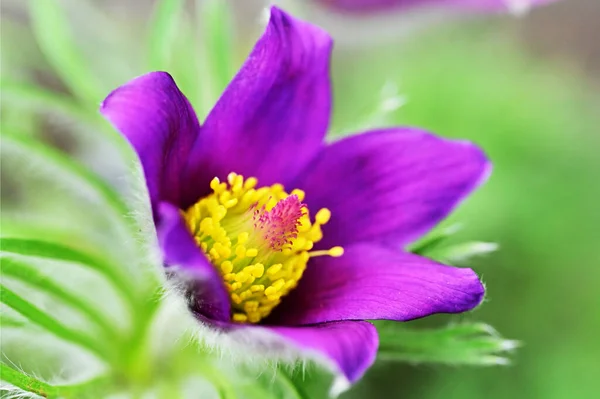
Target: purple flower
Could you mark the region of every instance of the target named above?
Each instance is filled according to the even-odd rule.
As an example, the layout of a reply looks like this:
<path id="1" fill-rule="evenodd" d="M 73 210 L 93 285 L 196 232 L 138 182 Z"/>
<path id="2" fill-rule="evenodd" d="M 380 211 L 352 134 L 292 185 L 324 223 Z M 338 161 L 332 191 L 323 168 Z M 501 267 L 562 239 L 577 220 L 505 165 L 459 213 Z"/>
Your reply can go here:
<path id="1" fill-rule="evenodd" d="M 113 91 L 102 104 L 101 112 L 132 144 L 142 163 L 165 265 L 173 275 L 185 276 L 190 307 L 198 319 L 220 331 L 245 340 L 268 336 L 272 345 L 309 354 L 340 370 L 348 381 L 356 381 L 375 360 L 379 336 L 369 319 L 411 320 L 435 313 L 467 312 L 482 301 L 484 289 L 473 270 L 445 266 L 400 249 L 426 233 L 489 175 L 490 165 L 481 151 L 471 143 L 442 139 L 416 128 L 399 127 L 368 132 L 328 144 L 324 142 L 332 108 L 329 66 L 332 41 L 323 30 L 294 18 L 273 6 L 267 30 L 201 126 L 191 106 L 167 72 L 154 72 L 140 77 Z"/>
<path id="2" fill-rule="evenodd" d="M 326 7 L 348 12 L 370 12 L 383 11 L 392 8 L 400 9 L 426 7 L 430 7 L 460 9 L 467 11 L 486 12 L 522 11 L 534 6 L 549 3 L 556 0 L 317 0 L 315 1 L 322 4 Z"/>

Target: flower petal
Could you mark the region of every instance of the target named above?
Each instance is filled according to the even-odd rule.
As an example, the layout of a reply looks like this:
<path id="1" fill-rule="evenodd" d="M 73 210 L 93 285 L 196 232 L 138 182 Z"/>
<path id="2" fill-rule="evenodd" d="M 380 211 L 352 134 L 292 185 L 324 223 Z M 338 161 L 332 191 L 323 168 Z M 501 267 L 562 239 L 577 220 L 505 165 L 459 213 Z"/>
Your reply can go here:
<path id="1" fill-rule="evenodd" d="M 213 323 L 200 316 L 200 322 L 209 324 L 211 328 L 203 331 L 203 337 L 210 343 L 214 343 L 229 356 L 234 358 L 241 355 L 244 360 L 250 359 L 254 363 L 259 360 L 278 361 L 290 363 L 308 359 L 315 361 L 344 376 L 334 382 L 333 391 L 342 391 L 351 383 L 359 379 L 374 361 L 379 344 L 377 331 L 372 324 L 362 321 L 342 321 L 306 326 L 276 326 L 223 323 Z"/>
<path id="2" fill-rule="evenodd" d="M 188 296 L 192 302 L 193 310 L 211 320 L 230 321 L 230 304 L 228 295 L 222 279 L 218 272 L 201 251 L 195 243 L 193 238 L 188 231 L 177 208 L 167 203 L 161 203 L 159 209 L 159 220 L 157 231 L 159 243 L 162 249 L 167 270 L 171 271 L 179 278 L 183 279 Z"/>
<path id="3" fill-rule="evenodd" d="M 301 325 L 340 320 L 383 319 L 405 321 L 423 317 L 436 313 L 457 313 L 467 311 L 475 307 L 483 300 L 484 288 L 477 276 L 471 269 L 449 267 L 416 255 L 400 252 L 370 244 L 356 244 L 347 248 L 345 254 L 340 258 L 322 257 L 312 259 L 298 286 L 282 302 L 265 322 L 271 324 Z"/>
<path id="4" fill-rule="evenodd" d="M 310 209 L 330 208 L 332 215 L 330 222 L 323 227 L 324 237 L 318 246 L 322 248 L 362 241 L 377 241 L 391 244 L 395 247 L 407 244 L 420 237 L 448 215 L 465 197 L 485 180 L 490 172 L 490 165 L 482 151 L 471 143 L 443 139 L 414 128 L 395 128 L 357 135 L 341 140 L 326 147 L 303 173 L 301 179 L 294 185 L 306 191 L 306 202 Z"/>
<path id="5" fill-rule="evenodd" d="M 332 43 L 330 38 L 323 30 L 292 17 L 273 6 L 268 27 L 243 66 L 210 113 L 203 127 L 203 131 L 191 153 L 188 179 L 195 183 L 186 197 L 186 205 L 190 205 L 199 197 L 205 194 L 211 179 L 216 176 L 224 179 L 230 172 L 257 177 L 261 185 L 267 185 L 293 178 L 310 160 L 320 148 L 329 123 L 331 102 L 331 92 L 329 74 L 329 62 Z"/>
<path id="6" fill-rule="evenodd" d="M 153 72 L 137 78 L 113 91 L 103 102 L 100 109 L 101 113 L 124 135 L 134 148 L 142 164 L 155 218 L 158 205 L 162 200 L 178 205 L 181 194 L 182 184 L 181 175 L 188 158 L 189 151 L 199 132 L 199 123 L 191 105 L 178 88 L 170 75 L 165 72 Z"/>
<path id="7" fill-rule="evenodd" d="M 379 343 L 377 331 L 372 324 L 362 321 L 342 321 L 340 322 L 324 323 L 311 326 L 293 327 L 270 327 L 271 330 L 283 336 L 286 340 L 290 341 L 302 351 L 315 353 L 312 357 L 325 357 L 326 361 L 333 362 L 350 383 L 357 381 L 372 364 L 375 359 Z"/>

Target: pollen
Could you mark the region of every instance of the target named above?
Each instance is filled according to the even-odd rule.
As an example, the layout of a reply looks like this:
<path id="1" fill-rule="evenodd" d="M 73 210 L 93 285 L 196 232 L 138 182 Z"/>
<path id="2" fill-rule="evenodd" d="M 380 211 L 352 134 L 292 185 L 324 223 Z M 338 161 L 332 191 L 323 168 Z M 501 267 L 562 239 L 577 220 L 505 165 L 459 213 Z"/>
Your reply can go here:
<path id="1" fill-rule="evenodd" d="M 215 177 L 210 183 L 211 193 L 183 212 L 184 219 L 197 244 L 220 273 L 229 293 L 232 310 L 231 320 L 240 323 L 257 323 L 269 315 L 287 294 L 296 287 L 304 272 L 311 257 L 320 256 L 338 257 L 343 255 L 343 247 L 334 247 L 328 250 L 312 251 L 314 244 L 323 238 L 321 226 L 329 221 L 332 212 L 325 208 L 319 210 L 312 221 L 307 207 L 303 202 L 305 193 L 297 188 L 288 193 L 281 184 L 257 188 L 258 180 L 252 177 L 246 179 L 232 172 L 224 183 Z"/>

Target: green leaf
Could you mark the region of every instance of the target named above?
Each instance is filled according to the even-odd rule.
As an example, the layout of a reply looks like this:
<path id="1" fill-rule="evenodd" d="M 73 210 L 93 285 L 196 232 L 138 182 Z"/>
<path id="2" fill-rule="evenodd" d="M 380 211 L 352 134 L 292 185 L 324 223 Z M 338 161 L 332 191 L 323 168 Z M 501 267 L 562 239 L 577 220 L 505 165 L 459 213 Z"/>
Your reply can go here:
<path id="1" fill-rule="evenodd" d="M 313 363 L 303 363 L 294 365 L 295 366 L 283 364 L 271 367 L 264 367 L 259 370 L 250 368 L 235 379 L 236 390 L 240 391 L 240 397 L 256 398 L 295 399 L 329 398 L 336 395 L 340 392 L 333 392 L 334 376 L 331 372 Z"/>
<path id="2" fill-rule="evenodd" d="M 148 44 L 148 59 L 149 69 L 167 71 L 172 75 L 179 87 L 198 111 L 197 100 L 209 86 L 204 87 L 198 78 L 199 66 L 202 55 L 197 51 L 193 28 L 197 24 L 192 19 L 193 14 L 186 12 L 186 2 L 181 0 L 159 0 L 156 5 L 150 29 Z"/>
<path id="3" fill-rule="evenodd" d="M 365 109 L 358 113 L 359 120 L 355 121 L 348 125 L 341 125 L 334 119 L 329 135 L 330 140 L 351 135 L 363 131 L 382 128 L 393 124 L 394 113 L 407 102 L 407 99 L 399 93 L 399 88 L 393 83 L 389 82 L 383 86 L 376 99 L 370 99 L 366 104 Z"/>
<path id="4" fill-rule="evenodd" d="M 29 0 L 29 10 L 33 31 L 40 49 L 55 71 L 74 94 L 86 103 L 98 103 L 105 93 L 101 85 L 97 82 L 96 77 L 87 65 L 84 57 L 76 46 L 73 34 L 69 31 L 67 19 L 57 1 L 39 0 Z"/>
<path id="5" fill-rule="evenodd" d="M 189 15 L 185 13 L 185 2 L 181 0 L 162 0 L 157 3 L 150 30 L 148 62 L 150 70 L 167 70 L 173 75 L 179 86 L 193 104 L 200 119 L 206 116 L 235 73 L 233 37 L 233 27 L 232 12 L 228 3 L 221 0 L 196 1 L 196 20 L 190 21 Z M 187 61 L 181 63 L 182 58 Z"/>
<path id="6" fill-rule="evenodd" d="M 66 341 L 76 344 L 94 354 L 100 359 L 107 360 L 111 360 L 114 355 L 107 347 L 91 337 L 79 331 L 70 329 L 37 307 L 4 286 L 0 285 L 0 301 L 47 331 Z"/>
<path id="7" fill-rule="evenodd" d="M 5 212 L 0 219 L 0 237 L 5 237 L 37 240 L 41 237 L 52 237 L 52 243 L 63 243 L 77 250 L 94 253 L 98 251 L 99 246 L 92 240 L 79 234 L 77 229 L 73 229 L 73 226 L 67 223 L 59 225 L 52 219 L 49 220 L 32 217 L 30 215 L 17 212 Z"/>
<path id="8" fill-rule="evenodd" d="M 413 253 L 425 256 L 429 256 L 427 255 L 436 248 L 442 243 L 461 229 L 461 225 L 455 224 L 448 227 L 435 229 L 428 235 L 417 242 L 409 246 L 408 250 Z"/>
<path id="9" fill-rule="evenodd" d="M 89 398 L 96 397 L 93 392 L 97 392 L 99 388 L 107 385 L 108 379 L 103 376 L 76 384 L 70 385 L 55 385 L 42 381 L 27 374 L 7 365 L 0 361 L 0 379 L 26 392 L 32 393 L 46 398 Z M 18 393 L 13 390 L 4 386 L 0 388 L 0 392 L 5 391 L 5 392 Z M 19 395 L 13 397 L 23 397 L 22 392 L 18 392 Z"/>
<path id="10" fill-rule="evenodd" d="M 150 70 L 164 70 L 169 69 L 171 62 L 171 57 L 172 45 L 178 29 L 179 15 L 183 8 L 185 1 L 181 0 L 159 0 L 156 4 L 152 22 L 148 41 L 149 45 L 148 64 Z"/>
<path id="11" fill-rule="evenodd" d="M 26 374 L 16 370 L 1 362 L 0 363 L 0 378 L 4 381 L 27 392 L 34 393 L 43 397 L 56 397 L 57 393 L 56 389 L 51 385 L 29 376 Z"/>
<path id="12" fill-rule="evenodd" d="M 197 368 L 201 373 L 203 378 L 204 378 L 212 384 L 218 393 L 221 399 L 237 399 L 238 397 L 235 392 L 230 376 L 225 374 L 217 368 L 212 366 L 208 360 L 201 360 L 201 362 Z"/>
<path id="13" fill-rule="evenodd" d="M 215 86 L 214 90 L 219 94 L 225 88 L 236 72 L 233 58 L 234 52 L 234 47 L 233 38 L 235 30 L 233 19 L 233 13 L 230 7 L 230 3 L 220 0 L 196 1 L 199 15 L 199 25 L 206 53 L 204 58 L 209 62 L 210 75 L 211 79 Z"/>
<path id="14" fill-rule="evenodd" d="M 198 93 L 200 98 L 196 98 L 194 103 L 200 117 L 206 117 L 235 74 L 236 70 L 234 59 L 234 32 L 233 13 L 228 2 L 220 0 L 196 0 L 196 7 L 198 32 L 196 42 L 198 57 L 197 86 L 202 89 Z"/>
<path id="15" fill-rule="evenodd" d="M 60 93 L 48 90 L 40 86 L 27 83 L 7 80 L 7 79 L 0 80 L 0 87 L 4 100 L 8 99 L 12 102 L 19 102 L 27 104 L 34 104 L 44 110 L 54 110 L 79 122 L 90 125 L 97 125 L 99 121 L 98 115 L 93 114 L 82 107 L 71 97 Z"/>
<path id="16" fill-rule="evenodd" d="M 519 346 L 518 342 L 504 339 L 490 326 L 483 323 L 450 325 L 444 328 L 425 330 L 410 329 L 397 323 L 387 322 L 377 322 L 380 339 L 379 360 L 396 361 L 415 363 L 438 363 L 452 365 L 504 365 L 510 363 L 505 354 Z"/>
<path id="17" fill-rule="evenodd" d="M 434 249 L 427 254 L 431 258 L 441 262 L 453 265 L 462 265 L 466 263 L 474 257 L 483 256 L 493 252 L 497 250 L 499 246 L 495 243 L 474 241 L 472 242 L 466 242 L 435 249 Z"/>
<path id="18" fill-rule="evenodd" d="M 8 327 L 18 328 L 22 327 L 26 325 L 26 322 L 23 321 L 8 315 L 4 312 L 3 312 L 1 313 L 0 314 L 0 329 L 3 328 L 10 328 Z"/>
<path id="19" fill-rule="evenodd" d="M 60 244 L 39 240 L 1 237 L 0 240 L 0 253 L 8 253 L 45 258 L 61 261 L 74 262 L 102 273 L 115 287 L 117 287 L 128 303 L 132 306 L 136 303 L 136 299 L 133 293 L 131 285 L 127 283 L 128 279 L 126 275 L 107 261 Z"/>
<path id="20" fill-rule="evenodd" d="M 436 229 L 431 233 L 419 241 L 411 245 L 408 249 L 410 252 L 421 255 L 440 262 L 455 265 L 463 265 L 468 262 L 471 258 L 488 254 L 497 250 L 499 246 L 495 243 L 474 241 L 455 244 L 445 244 L 447 240 L 460 230 L 461 225 L 455 224 L 448 227 Z"/>
<path id="21" fill-rule="evenodd" d="M 17 104 L 21 104 L 46 112 L 55 112 L 87 127 L 93 128 L 94 132 L 99 132 L 110 142 L 115 145 L 124 156 L 131 156 L 131 150 L 123 138 L 112 129 L 108 123 L 104 121 L 97 110 L 97 102 L 89 103 L 90 108 L 86 108 L 69 96 L 48 90 L 39 86 L 26 83 L 13 81 L 4 79 L 0 81 L 0 89 L 3 101 L 10 101 L 12 105 Z"/>
<path id="22" fill-rule="evenodd" d="M 291 370 L 284 367 L 279 367 L 277 375 L 282 385 L 287 386 L 291 392 L 299 399 L 321 398 L 327 398 L 332 397 L 332 386 L 334 378 L 333 373 L 313 364 L 309 364 L 302 367 L 297 367 Z"/>
<path id="23" fill-rule="evenodd" d="M 234 397 L 253 399 L 304 399 L 309 397 L 302 394 L 290 379 L 283 369 L 283 367 L 267 367 L 261 370 L 248 368 L 241 370 L 236 370 L 235 378 L 229 380 L 229 384 L 235 388 Z"/>
<path id="24" fill-rule="evenodd" d="M 128 206 L 114 189 L 98 176 L 80 164 L 61 153 L 42 143 L 30 139 L 15 132 L 11 132 L 3 127 L 2 132 L 2 150 L 13 151 L 23 155 L 34 164 L 42 165 L 46 171 L 51 171 L 56 174 L 56 181 L 69 182 L 73 184 L 78 192 L 92 192 L 106 205 L 120 225 L 126 220 L 125 216 L 129 214 Z M 130 231 L 137 231 L 136 226 L 126 225 Z"/>
<path id="25" fill-rule="evenodd" d="M 20 260 L 3 257 L 0 260 L 1 272 L 6 275 L 16 278 L 36 287 L 39 290 L 48 292 L 55 297 L 60 299 L 82 313 L 102 331 L 106 339 L 112 340 L 119 339 L 118 334 L 114 327 L 113 323 L 108 319 L 96 305 L 73 293 L 58 284 L 35 268 Z"/>

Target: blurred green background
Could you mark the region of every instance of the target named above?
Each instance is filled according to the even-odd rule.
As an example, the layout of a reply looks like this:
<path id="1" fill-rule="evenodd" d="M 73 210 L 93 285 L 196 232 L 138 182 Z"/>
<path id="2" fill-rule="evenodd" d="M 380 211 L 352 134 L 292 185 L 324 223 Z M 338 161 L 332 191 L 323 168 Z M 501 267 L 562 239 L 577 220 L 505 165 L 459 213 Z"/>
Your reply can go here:
<path id="1" fill-rule="evenodd" d="M 363 88 L 383 80 L 383 75 L 396 82 L 409 101 L 390 119 L 392 123 L 422 126 L 444 135 L 472 140 L 484 147 L 494 164 L 494 171 L 488 184 L 467 202 L 450 220 L 465 222 L 466 228 L 454 238 L 486 240 L 499 243 L 500 251 L 472 264 L 487 284 L 487 303 L 465 318 L 482 320 L 494 326 L 506 336 L 523 341 L 524 346 L 517 351 L 512 366 L 486 369 L 388 365 L 380 363 L 357 388 L 355 397 L 367 397 L 374 391 L 373 397 L 433 398 L 593 398 L 600 390 L 600 382 L 597 377 L 600 355 L 600 296 L 597 291 L 600 280 L 600 254 L 598 248 L 600 237 L 600 104 L 596 76 L 583 74 L 576 59 L 536 56 L 530 47 L 514 29 L 514 22 L 494 21 L 490 24 L 479 21 L 467 25 L 438 27 L 412 39 L 402 51 L 395 51 L 393 46 L 368 51 L 369 55 L 349 68 L 338 67 L 338 120 L 344 120 L 355 112 L 347 99 L 360 99 Z"/>
<path id="2" fill-rule="evenodd" d="M 494 172 L 489 182 L 444 223 L 460 222 L 466 226 L 452 239 L 493 241 L 500 244 L 500 251 L 472 263 L 487 285 L 487 301 L 479 310 L 450 320 L 476 320 L 491 324 L 506 337 L 524 342 L 509 367 L 465 368 L 420 365 L 415 367 L 379 361 L 345 398 L 380 397 L 424 398 L 591 398 L 600 391 L 598 372 L 600 357 L 600 248 L 600 44 L 600 2 L 593 0 L 570 0 L 537 10 L 525 17 L 495 16 L 428 21 L 414 29 L 399 29 L 411 16 L 386 17 L 385 24 L 376 35 L 355 19 L 328 19 L 314 13 L 306 14 L 341 36 L 334 52 L 333 69 L 335 108 L 332 136 L 340 135 L 365 126 L 364 120 L 378 107 L 382 87 L 395 87 L 404 103 L 397 111 L 374 116 L 368 125 L 406 124 L 420 126 L 444 136 L 470 139 L 483 147 L 494 163 Z M 142 54 L 152 1 L 88 2 L 63 2 L 69 11 L 69 22 L 93 72 L 89 74 L 106 93 L 129 78 L 147 71 Z M 116 148 L 81 124 L 57 116 L 37 104 L 13 103 L 11 96 L 2 95 L 2 117 L 5 124 L 21 127 L 78 158 L 118 186 L 127 167 Z M 34 41 L 27 14 L 19 1 L 2 2 L 2 80 L 34 82 L 66 95 L 70 94 Z M 236 1 L 238 64 L 260 31 L 257 3 Z M 178 80 L 178 71 L 195 67 L 185 55 L 196 48 L 191 42 L 173 50 L 173 74 L 183 87 L 202 94 L 194 82 Z M 11 183 L 11 171 L 2 170 L 3 204 L 17 208 L 33 200 Z M 421 326 L 440 325 L 450 318 L 435 317 L 410 324 Z M 85 105 L 94 111 L 98 103 Z"/>

